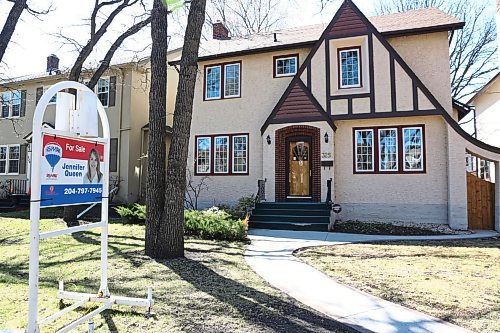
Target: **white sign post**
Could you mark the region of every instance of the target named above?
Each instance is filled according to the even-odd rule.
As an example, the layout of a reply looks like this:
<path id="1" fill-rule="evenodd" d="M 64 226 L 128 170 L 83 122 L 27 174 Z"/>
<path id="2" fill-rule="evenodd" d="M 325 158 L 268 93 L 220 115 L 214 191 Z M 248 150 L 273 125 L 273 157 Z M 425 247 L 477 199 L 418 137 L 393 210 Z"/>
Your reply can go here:
<path id="1" fill-rule="evenodd" d="M 114 296 L 109 293 L 107 275 L 109 168 L 109 148 L 110 136 L 109 123 L 104 109 L 94 92 L 82 84 L 71 81 L 56 83 L 44 93 L 37 104 L 33 120 L 31 182 L 29 280 L 29 308 L 27 333 L 40 333 L 40 327 L 53 321 L 88 302 L 100 302 L 105 304 L 66 326 L 58 332 L 66 332 L 74 328 L 115 304 L 146 307 L 150 311 L 153 305 L 152 290 L 148 288 L 146 299 Z M 96 294 L 89 294 L 64 291 L 64 283 L 60 281 L 58 295 L 59 299 L 76 300 L 74 304 L 51 316 L 39 321 L 38 316 L 39 250 L 40 240 L 101 227 L 101 275 L 100 288 Z M 101 221 L 64 229 L 39 233 L 40 208 L 93 203 L 101 203 Z M 50 100 L 57 93 L 56 118 L 56 129 L 42 128 L 43 115 Z M 74 95 L 62 92 L 63 89 L 77 89 L 76 104 Z M 98 115 L 101 121 L 103 136 L 98 138 Z"/>

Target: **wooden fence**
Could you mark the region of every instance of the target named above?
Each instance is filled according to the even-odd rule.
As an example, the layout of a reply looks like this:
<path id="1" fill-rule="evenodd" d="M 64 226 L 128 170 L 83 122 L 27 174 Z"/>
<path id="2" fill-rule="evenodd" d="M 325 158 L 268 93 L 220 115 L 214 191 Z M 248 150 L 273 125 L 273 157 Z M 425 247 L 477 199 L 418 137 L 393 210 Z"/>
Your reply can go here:
<path id="1" fill-rule="evenodd" d="M 468 222 L 469 229 L 476 230 L 494 230 L 495 210 L 495 184 L 480 178 L 473 174 L 468 172 L 467 175 Z"/>

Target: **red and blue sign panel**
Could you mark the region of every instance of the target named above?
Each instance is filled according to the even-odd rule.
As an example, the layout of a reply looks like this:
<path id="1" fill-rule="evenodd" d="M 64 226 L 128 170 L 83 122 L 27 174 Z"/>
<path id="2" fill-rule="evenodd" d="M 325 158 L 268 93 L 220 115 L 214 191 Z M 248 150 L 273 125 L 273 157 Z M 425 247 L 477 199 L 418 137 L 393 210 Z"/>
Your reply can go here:
<path id="1" fill-rule="evenodd" d="M 104 163 L 104 143 L 57 136 L 43 132 L 42 143 L 41 180 L 41 207 L 51 207 L 55 206 L 85 204 L 101 202 L 102 198 L 103 187 L 102 183 L 105 176 Z"/>

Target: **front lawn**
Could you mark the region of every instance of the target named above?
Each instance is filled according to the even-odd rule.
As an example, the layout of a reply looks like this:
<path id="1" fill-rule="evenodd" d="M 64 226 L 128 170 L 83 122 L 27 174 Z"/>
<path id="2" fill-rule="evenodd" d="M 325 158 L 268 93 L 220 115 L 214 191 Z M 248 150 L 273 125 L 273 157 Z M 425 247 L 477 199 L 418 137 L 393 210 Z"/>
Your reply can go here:
<path id="1" fill-rule="evenodd" d="M 150 259 L 143 254 L 144 242 L 144 226 L 124 224 L 110 224 L 109 251 L 109 279 L 111 292 L 117 295 L 145 298 L 147 285 L 153 287 L 156 317 L 147 319 L 143 316 L 144 310 L 139 308 L 131 309 L 126 306 L 117 306 L 94 318 L 96 332 L 311 332 L 344 332 L 336 322 L 306 307 L 270 286 L 251 270 L 244 260 L 243 253 L 247 245 L 243 243 L 186 239 L 186 258 L 159 262 Z M 98 230 L 55 238 L 41 242 L 40 274 L 40 317 L 44 318 L 58 311 L 57 280 L 64 279 L 66 290 L 95 293 L 99 286 L 100 248 Z M 25 213 L 0 214 L 0 318 L 0 330 L 22 328 L 26 325 L 28 293 L 28 242 L 29 224 Z M 53 332 L 96 307 L 89 306 L 78 312 L 71 313 L 51 326 L 44 327 L 41 332 Z M 66 227 L 61 221 L 42 220 L 41 229 L 46 231 Z M 87 325 L 80 325 L 78 332 L 87 332 Z"/>
<path id="2" fill-rule="evenodd" d="M 407 241 L 364 244 L 347 244 L 306 249 L 297 253 L 299 258 L 342 283 L 362 290 L 390 301 L 403 305 L 481 333 L 492 332 L 500 332 L 500 238 L 489 239 L 433 241 Z"/>

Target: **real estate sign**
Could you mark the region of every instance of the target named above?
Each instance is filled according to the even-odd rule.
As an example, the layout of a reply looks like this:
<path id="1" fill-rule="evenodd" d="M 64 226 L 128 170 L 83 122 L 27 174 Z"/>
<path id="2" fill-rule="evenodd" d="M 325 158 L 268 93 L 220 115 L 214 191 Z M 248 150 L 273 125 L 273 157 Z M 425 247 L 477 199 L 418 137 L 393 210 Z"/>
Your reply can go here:
<path id="1" fill-rule="evenodd" d="M 104 143 L 102 142 L 85 140 L 55 135 L 48 133 L 42 133 L 42 155 L 40 175 L 41 185 L 41 207 L 49 207 L 65 205 L 74 205 L 101 202 L 103 189 L 103 180 L 105 172 L 104 167 Z"/>

